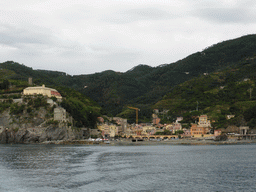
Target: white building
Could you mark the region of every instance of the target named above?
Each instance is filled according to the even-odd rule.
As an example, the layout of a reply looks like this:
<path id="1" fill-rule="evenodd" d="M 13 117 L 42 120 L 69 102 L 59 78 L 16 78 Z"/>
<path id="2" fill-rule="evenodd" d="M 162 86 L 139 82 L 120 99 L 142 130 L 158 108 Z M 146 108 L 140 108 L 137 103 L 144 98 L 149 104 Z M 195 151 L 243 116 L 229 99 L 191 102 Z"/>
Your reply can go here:
<path id="1" fill-rule="evenodd" d="M 23 90 L 23 95 L 41 95 L 39 94 L 46 96 L 50 97 L 49 98 L 54 96 L 55 97 L 58 99 L 62 99 L 62 97 L 59 92 L 55 89 L 45 87 L 45 85 L 41 85 L 43 86 L 32 87 L 28 87 Z"/>

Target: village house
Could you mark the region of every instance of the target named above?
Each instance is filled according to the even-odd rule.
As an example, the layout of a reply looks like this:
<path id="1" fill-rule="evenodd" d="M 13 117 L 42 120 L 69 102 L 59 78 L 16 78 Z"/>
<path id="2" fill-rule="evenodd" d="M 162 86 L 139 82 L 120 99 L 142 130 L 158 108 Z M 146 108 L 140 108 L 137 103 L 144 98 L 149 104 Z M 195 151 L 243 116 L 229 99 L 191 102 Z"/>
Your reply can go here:
<path id="1" fill-rule="evenodd" d="M 245 135 L 249 133 L 248 130 L 249 132 L 249 127 L 247 126 L 241 126 L 239 127 L 240 133 L 241 135 Z"/>
<path id="2" fill-rule="evenodd" d="M 182 130 L 182 125 L 179 123 L 173 123 L 173 133 L 174 133 L 179 130 Z"/>
<path id="3" fill-rule="evenodd" d="M 101 135 L 104 137 L 116 137 L 114 136 L 118 135 L 118 126 L 113 124 L 110 125 L 106 124 L 101 124 L 97 126 L 98 130 L 102 131 L 101 132 Z"/>
<path id="4" fill-rule="evenodd" d="M 200 115 L 199 118 L 198 126 L 201 127 L 211 127 L 211 126 L 210 119 L 209 121 L 207 115 Z"/>
<path id="5" fill-rule="evenodd" d="M 191 130 L 189 129 L 183 129 L 183 133 L 184 131 L 183 136 L 184 137 L 189 137 L 190 139 L 191 135 Z"/>
<path id="6" fill-rule="evenodd" d="M 235 115 L 227 115 L 226 117 L 228 120 L 235 117 Z"/>
<path id="7" fill-rule="evenodd" d="M 176 121 L 176 122 L 165 126 L 165 129 L 171 131 L 173 133 L 174 133 L 179 130 L 182 130 L 182 125 Z"/>
<path id="8" fill-rule="evenodd" d="M 216 136 L 220 136 L 222 132 L 221 130 L 214 130 L 214 134 L 215 138 Z"/>
<path id="9" fill-rule="evenodd" d="M 192 124 L 191 126 L 191 130 L 190 130 L 192 138 L 193 137 L 200 137 L 206 134 L 207 134 L 208 128 L 206 127 L 202 127 L 196 124 Z"/>
<path id="10" fill-rule="evenodd" d="M 54 108 L 54 120 L 61 121 L 61 122 L 65 122 L 67 120 L 66 115 L 67 117 L 66 110 L 64 108 L 58 107 L 56 108 Z"/>
<path id="11" fill-rule="evenodd" d="M 115 121 L 118 126 L 118 134 L 126 134 L 128 130 L 128 128 L 127 130 L 128 126 L 127 119 L 125 119 L 118 117 L 113 117 L 113 119 L 111 120 Z"/>
<path id="12" fill-rule="evenodd" d="M 183 117 L 177 117 L 176 122 L 177 123 L 183 120 Z"/>
<path id="13" fill-rule="evenodd" d="M 155 127 L 147 125 L 148 126 L 142 126 L 142 130 L 141 135 L 151 135 L 155 133 L 156 131 Z"/>

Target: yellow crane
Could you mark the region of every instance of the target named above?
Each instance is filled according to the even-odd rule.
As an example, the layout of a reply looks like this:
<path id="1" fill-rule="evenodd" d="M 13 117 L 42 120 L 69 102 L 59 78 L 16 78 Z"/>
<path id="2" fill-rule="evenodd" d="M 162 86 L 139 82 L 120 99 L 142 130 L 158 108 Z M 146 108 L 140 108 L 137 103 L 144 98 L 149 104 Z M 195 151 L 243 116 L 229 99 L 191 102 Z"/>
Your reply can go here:
<path id="1" fill-rule="evenodd" d="M 128 108 L 136 110 L 136 124 L 138 124 L 138 111 L 140 111 L 140 109 L 138 108 L 132 107 L 128 107 Z"/>

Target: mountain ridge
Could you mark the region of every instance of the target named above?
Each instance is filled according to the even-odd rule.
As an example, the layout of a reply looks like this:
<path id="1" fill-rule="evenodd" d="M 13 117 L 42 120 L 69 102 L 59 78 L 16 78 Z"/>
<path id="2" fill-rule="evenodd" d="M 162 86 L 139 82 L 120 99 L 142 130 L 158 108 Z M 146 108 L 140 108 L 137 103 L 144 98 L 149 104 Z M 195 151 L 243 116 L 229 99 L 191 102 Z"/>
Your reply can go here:
<path id="1" fill-rule="evenodd" d="M 108 114 L 116 115 L 124 110 L 128 104 L 140 108 L 144 111 L 147 111 L 145 117 L 150 118 L 152 110 L 152 106 L 156 103 L 176 86 L 182 83 L 205 73 L 209 73 L 222 70 L 227 67 L 235 66 L 239 61 L 247 59 L 256 55 L 256 35 L 253 34 L 244 36 L 234 39 L 221 42 L 210 46 L 199 52 L 194 53 L 176 62 L 153 67 L 143 64 L 138 65 L 123 73 L 113 71 L 109 70 L 98 73 L 86 75 L 77 75 L 71 76 L 64 72 L 37 70 L 20 65 L 14 62 L 7 62 L 0 64 L 1 68 L 5 67 L 16 72 L 15 78 L 25 79 L 31 76 L 36 84 L 45 83 L 46 85 L 67 86 L 75 89 L 96 101 L 99 105 L 105 109 Z"/>

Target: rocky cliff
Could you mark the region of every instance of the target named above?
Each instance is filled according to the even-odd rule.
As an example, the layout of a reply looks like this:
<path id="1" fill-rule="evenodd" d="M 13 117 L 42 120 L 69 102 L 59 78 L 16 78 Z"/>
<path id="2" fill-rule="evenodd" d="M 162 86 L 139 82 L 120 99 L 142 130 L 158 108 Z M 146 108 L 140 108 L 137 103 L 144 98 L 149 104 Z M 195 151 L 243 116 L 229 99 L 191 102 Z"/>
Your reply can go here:
<path id="1" fill-rule="evenodd" d="M 16 144 L 40 143 L 44 143 L 50 141 L 57 141 L 61 140 L 68 141 L 83 139 L 88 138 L 89 134 L 89 130 L 85 129 L 75 129 L 64 127 L 56 127 L 50 126 L 46 128 L 21 128 L 17 129 L 7 128 L 3 130 L 0 133 L 0 143 L 3 144 L 11 143 Z"/>
<path id="2" fill-rule="evenodd" d="M 71 128 L 72 117 L 69 116 L 63 108 L 56 106 L 57 104 L 52 103 L 48 103 L 47 99 L 43 97 L 40 96 L 36 97 L 32 97 L 20 99 L 18 103 L 11 103 L 5 110 L 0 113 L 0 144 L 13 143 L 42 143 L 46 142 L 63 140 L 64 141 L 70 141 L 74 140 L 85 139 L 89 137 L 89 129 L 83 128 Z M 57 109 L 62 109 L 61 114 Z M 4 105 L 3 101 L 1 104 Z"/>

